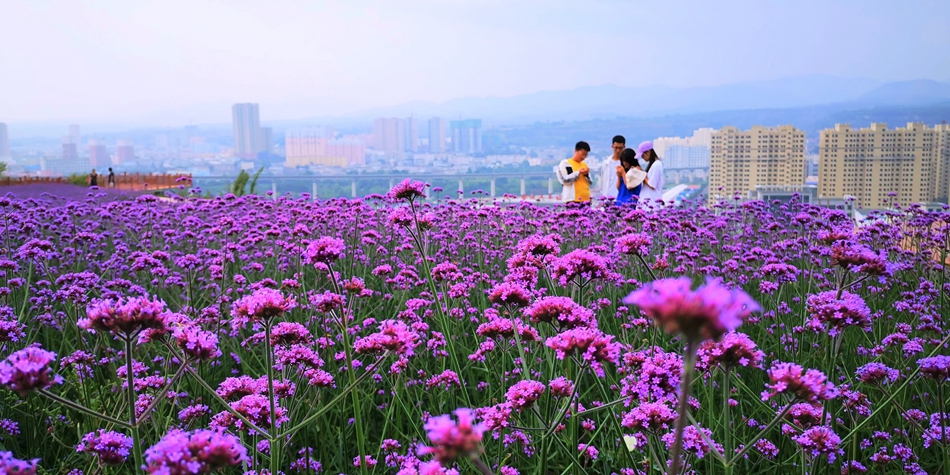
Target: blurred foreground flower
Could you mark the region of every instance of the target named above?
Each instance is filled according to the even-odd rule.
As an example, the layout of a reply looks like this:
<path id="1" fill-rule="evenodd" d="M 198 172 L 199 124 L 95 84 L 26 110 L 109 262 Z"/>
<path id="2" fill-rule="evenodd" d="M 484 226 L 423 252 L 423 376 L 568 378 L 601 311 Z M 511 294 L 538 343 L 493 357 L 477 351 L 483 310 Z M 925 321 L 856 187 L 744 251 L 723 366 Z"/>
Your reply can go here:
<path id="1" fill-rule="evenodd" d="M 435 446 L 429 447 L 422 447 L 418 450 L 420 455 L 432 454 L 443 465 L 449 465 L 459 458 L 475 458 L 480 454 L 483 434 L 486 429 L 482 424 L 474 424 L 474 414 L 470 409 L 460 408 L 455 411 L 458 421 L 453 421 L 449 414 L 430 418 L 424 427 L 428 433 L 428 437 Z"/>

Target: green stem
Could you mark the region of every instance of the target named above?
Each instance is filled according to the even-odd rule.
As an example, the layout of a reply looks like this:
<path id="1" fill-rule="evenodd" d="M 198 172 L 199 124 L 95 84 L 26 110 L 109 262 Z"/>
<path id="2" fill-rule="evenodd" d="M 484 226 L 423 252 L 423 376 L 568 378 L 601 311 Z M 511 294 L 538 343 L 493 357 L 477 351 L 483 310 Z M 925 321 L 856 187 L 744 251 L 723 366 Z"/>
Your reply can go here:
<path id="1" fill-rule="evenodd" d="M 246 424 L 252 430 L 264 437 L 270 439 L 269 432 L 261 428 L 248 419 L 243 415 L 238 412 L 225 400 L 200 376 L 194 368 L 188 367 L 187 371 L 193 375 L 198 383 L 203 387 L 220 403 L 224 406 L 226 410 Z"/>
<path id="2" fill-rule="evenodd" d="M 723 401 L 723 430 L 724 437 L 723 441 L 724 453 L 724 458 L 728 461 L 732 453 L 732 434 L 729 399 L 730 391 L 731 368 L 727 366 L 724 369 L 722 393 Z M 726 462 L 725 469 L 726 475 L 732 475 L 732 465 Z"/>
<path id="3" fill-rule="evenodd" d="M 268 319 L 264 324 L 265 330 L 265 358 L 268 386 L 268 397 L 270 409 L 270 434 L 277 434 L 277 417 L 276 404 L 277 396 L 274 389 L 274 374 L 271 338 L 271 323 Z M 280 450 L 278 437 L 268 437 L 270 457 L 270 470 L 272 474 L 277 474 L 280 466 Z"/>
<path id="4" fill-rule="evenodd" d="M 941 444 L 945 448 L 942 450 L 943 466 L 943 472 L 945 475 L 950 474 L 950 447 L 947 446 L 948 442 L 947 435 L 947 415 L 945 411 L 946 400 L 944 398 L 943 387 L 945 382 L 938 381 L 937 389 L 938 397 L 938 410 L 940 415 L 941 427 Z"/>
<path id="5" fill-rule="evenodd" d="M 99 419 L 103 421 L 111 423 L 126 429 L 132 428 L 129 423 L 109 416 L 98 413 L 78 403 L 61 397 L 46 390 L 40 389 L 37 393 L 53 401 L 80 412 Z"/>
<path id="6" fill-rule="evenodd" d="M 139 426 L 148 419 L 151 413 L 158 404 L 165 396 L 168 392 L 177 382 L 185 372 L 189 364 L 189 360 L 183 360 L 179 368 L 168 383 L 164 386 L 162 390 L 149 405 L 137 420 L 135 425 Z"/>
<path id="7" fill-rule="evenodd" d="M 777 414 L 775 418 L 764 428 L 735 455 L 729 463 L 728 465 L 733 465 L 744 456 L 746 452 L 752 448 L 757 441 L 764 437 L 766 433 L 776 426 L 787 414 L 792 409 L 793 402 L 790 402 L 781 412 Z"/>
<path id="8" fill-rule="evenodd" d="M 678 475 L 681 465 L 680 457 L 682 450 L 684 429 L 687 423 L 688 398 L 690 393 L 692 373 L 694 367 L 697 344 L 693 342 L 687 342 L 682 380 L 678 405 L 678 413 L 674 435 L 674 442 L 671 451 L 671 458 L 668 470 L 667 475 Z"/>
<path id="9" fill-rule="evenodd" d="M 133 451 L 135 463 L 137 468 L 144 467 L 144 460 L 140 436 L 137 424 L 137 418 L 135 413 L 136 395 L 135 397 L 133 366 L 133 355 L 132 351 L 134 346 L 133 337 L 130 336 L 125 339 L 126 367 L 126 371 L 128 404 L 129 424 L 131 428 L 133 443 Z"/>

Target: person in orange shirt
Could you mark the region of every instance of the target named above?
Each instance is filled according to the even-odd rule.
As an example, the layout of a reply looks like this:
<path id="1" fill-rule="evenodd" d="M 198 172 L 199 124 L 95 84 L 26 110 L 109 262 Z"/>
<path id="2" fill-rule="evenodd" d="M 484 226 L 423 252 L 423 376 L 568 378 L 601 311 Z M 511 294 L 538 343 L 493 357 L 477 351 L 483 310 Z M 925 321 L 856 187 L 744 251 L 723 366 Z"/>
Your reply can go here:
<path id="1" fill-rule="evenodd" d="M 588 156 L 590 149 L 589 144 L 583 141 L 576 143 L 574 155 L 570 159 L 562 161 L 557 170 L 559 180 L 564 186 L 562 197 L 563 201 L 570 202 L 589 204 L 591 199 L 590 192 L 590 187 L 591 183 L 589 175 L 589 168 L 584 161 Z"/>

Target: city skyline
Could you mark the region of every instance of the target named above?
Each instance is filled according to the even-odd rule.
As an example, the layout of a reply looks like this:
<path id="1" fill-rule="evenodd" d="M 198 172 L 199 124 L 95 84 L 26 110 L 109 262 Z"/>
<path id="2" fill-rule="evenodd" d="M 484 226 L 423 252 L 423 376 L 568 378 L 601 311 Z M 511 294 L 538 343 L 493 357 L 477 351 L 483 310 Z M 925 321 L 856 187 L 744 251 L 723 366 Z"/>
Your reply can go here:
<path id="1" fill-rule="evenodd" d="M 205 122 L 208 106 L 249 100 L 266 105 L 278 118 L 291 119 L 325 114 L 344 114 L 417 101 L 440 102 L 469 97 L 505 97 L 610 84 L 626 87 L 707 87 L 813 74 L 862 78 L 883 82 L 918 79 L 950 81 L 950 63 L 923 59 L 939 57 L 950 40 L 950 14 L 940 1 L 920 1 L 910 8 L 891 2 L 769 2 L 736 1 L 711 4 L 688 2 L 638 5 L 606 0 L 586 3 L 525 1 L 514 4 L 492 0 L 460 3 L 417 0 L 404 6 L 372 1 L 355 4 L 336 2 L 217 5 L 175 1 L 158 4 L 107 2 L 77 4 L 55 1 L 47 2 L 12 2 L 4 8 L 17 20 L 0 32 L 0 42 L 23 45 L 0 52 L 0 64 L 6 72 L 2 87 L 16 93 L 0 95 L 0 119 L 6 123 L 73 119 L 85 122 L 140 119 L 176 109 L 179 123 Z M 828 46 L 847 43 L 848 55 L 826 55 Z M 722 20 L 740 17 L 746 28 L 723 28 Z M 244 27 L 259 34 L 236 36 L 223 32 Z M 912 32 L 890 27 L 896 22 L 915 25 Z M 40 40 L 22 42 L 37 31 L 44 32 Z M 297 45 L 334 44 L 334 48 L 310 48 Z M 253 69 L 245 67 L 248 56 L 256 59 Z M 457 111 L 463 115 L 482 115 L 475 111 Z M 69 69 L 68 80 L 57 72 Z M 772 60 L 780 48 L 782 61 Z M 364 31 L 356 37 L 346 31 Z"/>

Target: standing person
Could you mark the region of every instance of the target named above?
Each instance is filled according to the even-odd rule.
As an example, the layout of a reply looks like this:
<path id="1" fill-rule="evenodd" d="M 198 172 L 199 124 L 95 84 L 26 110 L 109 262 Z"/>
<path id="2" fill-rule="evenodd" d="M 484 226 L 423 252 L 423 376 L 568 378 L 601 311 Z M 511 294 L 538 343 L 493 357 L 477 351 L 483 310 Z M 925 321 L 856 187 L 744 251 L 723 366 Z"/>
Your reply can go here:
<path id="1" fill-rule="evenodd" d="M 646 163 L 646 170 L 647 176 L 643 182 L 643 188 L 640 194 L 640 201 L 648 199 L 659 206 L 662 205 L 663 188 L 664 184 L 663 177 L 663 165 L 653 148 L 652 141 L 645 141 L 640 144 L 637 149 L 641 159 Z"/>
<path id="2" fill-rule="evenodd" d="M 590 204 L 590 185 L 589 168 L 584 162 L 590 151 L 590 147 L 587 142 L 581 141 L 575 145 L 574 155 L 570 159 L 562 160 L 556 169 L 558 180 L 563 186 L 562 199 L 565 202 L 570 202 Z"/>
<path id="3" fill-rule="evenodd" d="M 602 167 L 600 171 L 600 194 L 605 197 L 610 198 L 618 198 L 618 189 L 616 186 L 616 174 L 621 170 L 621 154 L 626 150 L 625 139 L 622 135 L 615 135 L 612 140 L 612 146 L 613 154 Z"/>
<path id="4" fill-rule="evenodd" d="M 94 187 L 98 186 L 98 176 L 94 168 L 92 170 L 88 178 L 90 187 Z"/>
<path id="5" fill-rule="evenodd" d="M 115 188 L 116 186 L 115 175 L 112 168 L 108 168 L 109 173 L 107 177 L 107 186 L 110 188 Z"/>
<path id="6" fill-rule="evenodd" d="M 620 159 L 621 166 L 616 175 L 616 183 L 617 197 L 615 202 L 617 206 L 631 205 L 635 208 L 642 188 L 642 182 L 637 182 L 633 176 L 638 172 L 643 173 L 636 157 L 637 153 L 632 149 L 625 149 L 622 153 Z"/>

